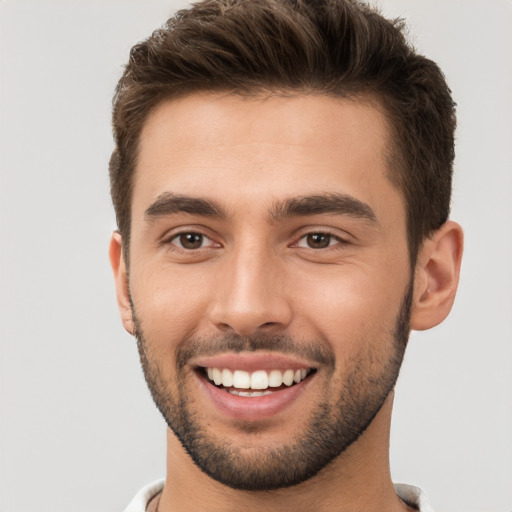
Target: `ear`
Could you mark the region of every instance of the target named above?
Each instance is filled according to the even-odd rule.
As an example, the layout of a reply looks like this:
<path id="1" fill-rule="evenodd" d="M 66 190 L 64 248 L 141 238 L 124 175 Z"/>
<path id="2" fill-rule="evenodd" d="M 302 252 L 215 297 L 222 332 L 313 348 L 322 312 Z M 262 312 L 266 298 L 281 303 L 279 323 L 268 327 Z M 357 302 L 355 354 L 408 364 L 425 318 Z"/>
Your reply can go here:
<path id="1" fill-rule="evenodd" d="M 426 330 L 439 324 L 446 318 L 450 311 L 454 301 L 459 279 L 461 261 L 463 249 L 463 232 L 461 226 L 452 221 L 448 221 L 430 237 L 425 240 L 419 252 L 415 272 L 415 284 L 410 327 L 414 330 Z"/>
<path id="2" fill-rule="evenodd" d="M 123 255 L 121 234 L 116 231 L 112 234 L 110 242 L 109 255 L 114 276 L 116 291 L 118 305 L 123 325 L 127 332 L 133 335 L 134 331 L 134 325 L 130 298 L 128 277 L 125 263 Z"/>

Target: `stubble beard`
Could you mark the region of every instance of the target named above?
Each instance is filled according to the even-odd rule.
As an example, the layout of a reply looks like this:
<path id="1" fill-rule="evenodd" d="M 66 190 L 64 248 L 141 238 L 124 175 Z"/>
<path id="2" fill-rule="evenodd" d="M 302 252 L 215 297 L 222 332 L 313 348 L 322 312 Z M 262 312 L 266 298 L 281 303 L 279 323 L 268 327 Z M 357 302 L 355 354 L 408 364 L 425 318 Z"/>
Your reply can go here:
<path id="1" fill-rule="evenodd" d="M 247 444 L 242 448 L 229 439 L 220 439 L 208 426 L 188 392 L 185 368 L 188 360 L 200 350 L 212 353 L 219 347 L 235 351 L 277 348 L 281 351 L 307 356 L 322 363 L 323 368 L 332 374 L 334 370 L 334 356 L 325 339 L 307 343 L 299 342 L 284 336 L 260 336 L 244 338 L 233 335 L 213 340 L 186 340 L 179 345 L 176 351 L 177 386 L 165 379 L 159 361 L 151 357 L 141 324 L 137 319 L 133 308 L 135 331 L 142 368 L 153 399 L 168 425 L 198 468 L 217 481 L 235 489 L 250 491 L 267 491 L 296 485 L 310 479 L 353 444 L 372 422 L 396 383 L 409 335 L 409 325 L 413 286 L 411 279 L 395 321 L 394 330 L 381 340 L 391 347 L 386 361 L 379 361 L 371 351 L 361 352 L 349 362 L 337 401 L 328 400 L 334 387 L 325 386 L 326 400 L 313 405 L 309 419 L 305 420 L 302 431 L 291 442 L 275 447 L 249 449 L 251 436 L 261 433 L 257 426 L 239 424 L 237 428 L 247 436 Z"/>

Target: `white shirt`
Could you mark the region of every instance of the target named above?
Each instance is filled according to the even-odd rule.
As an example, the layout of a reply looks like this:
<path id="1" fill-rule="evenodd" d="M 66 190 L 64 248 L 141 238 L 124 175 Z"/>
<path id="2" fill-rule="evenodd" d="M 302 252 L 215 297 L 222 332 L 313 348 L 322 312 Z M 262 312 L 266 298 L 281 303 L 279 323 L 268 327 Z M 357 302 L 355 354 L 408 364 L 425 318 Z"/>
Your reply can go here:
<path id="1" fill-rule="evenodd" d="M 434 512 L 429 503 L 428 499 L 423 491 L 419 488 L 411 485 L 398 483 L 400 484 L 395 484 L 395 489 L 399 497 L 410 506 L 415 507 L 421 512 Z M 123 512 L 145 512 L 149 501 L 157 494 L 162 491 L 165 480 L 162 479 L 145 486 L 141 489 Z"/>

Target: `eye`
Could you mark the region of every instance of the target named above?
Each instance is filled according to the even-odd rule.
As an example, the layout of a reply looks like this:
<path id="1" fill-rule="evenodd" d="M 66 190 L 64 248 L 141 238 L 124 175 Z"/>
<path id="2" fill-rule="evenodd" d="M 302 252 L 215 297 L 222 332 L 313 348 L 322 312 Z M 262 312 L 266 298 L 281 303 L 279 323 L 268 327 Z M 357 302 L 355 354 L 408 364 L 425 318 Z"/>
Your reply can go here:
<path id="1" fill-rule="evenodd" d="M 316 232 L 312 233 L 309 233 L 300 239 L 297 244 L 298 247 L 305 247 L 313 249 L 324 249 L 341 242 L 340 238 L 335 236 L 328 233 Z"/>
<path id="2" fill-rule="evenodd" d="M 170 243 L 179 247 L 180 248 L 188 250 L 195 250 L 200 249 L 206 247 L 211 247 L 215 245 L 215 244 L 211 239 L 204 235 L 200 233 L 196 232 L 183 232 L 176 235 L 168 241 Z"/>

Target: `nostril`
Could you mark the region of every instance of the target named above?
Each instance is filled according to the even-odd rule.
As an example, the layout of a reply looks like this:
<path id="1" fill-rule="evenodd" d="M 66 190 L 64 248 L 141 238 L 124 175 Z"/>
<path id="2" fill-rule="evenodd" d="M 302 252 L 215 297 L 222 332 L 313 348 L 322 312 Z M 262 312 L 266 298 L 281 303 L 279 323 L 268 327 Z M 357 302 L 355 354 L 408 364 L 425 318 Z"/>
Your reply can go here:
<path id="1" fill-rule="evenodd" d="M 237 333 L 241 335 L 251 335 L 256 333 L 259 331 L 268 331 L 273 330 L 281 325 L 279 322 L 266 322 L 253 328 L 252 326 L 245 326 L 236 324 L 232 325 L 228 323 L 222 322 L 217 324 L 217 328 L 221 331 L 226 333 L 232 332 Z"/>
<path id="2" fill-rule="evenodd" d="M 235 332 L 235 329 L 227 323 L 218 323 L 217 326 L 218 329 L 223 332 Z"/>
<path id="3" fill-rule="evenodd" d="M 280 325 L 276 322 L 265 322 L 267 323 L 263 323 L 260 327 L 261 329 L 266 328 L 272 328 L 278 325 Z"/>
<path id="4" fill-rule="evenodd" d="M 211 304 L 209 311 L 209 319 L 216 327 L 220 332 L 227 333 L 232 332 L 243 336 L 252 335 L 259 331 L 269 333 L 272 331 L 280 331 L 284 329 L 288 326 L 292 316 L 289 305 L 284 301 L 271 301 L 267 300 L 258 302 L 254 304 L 244 300 L 236 301 L 232 297 L 223 301 L 219 300 Z"/>

